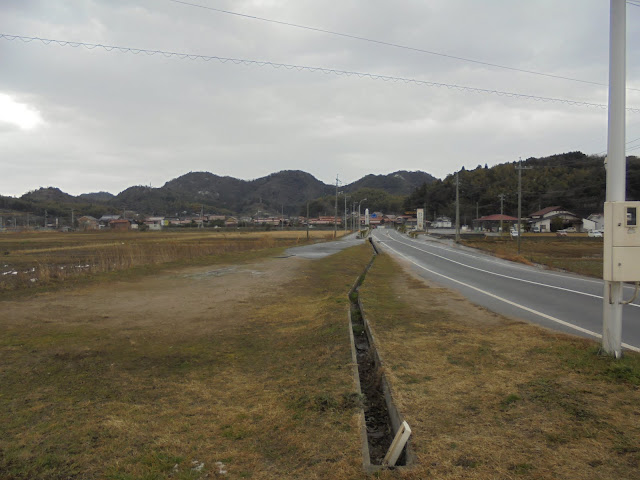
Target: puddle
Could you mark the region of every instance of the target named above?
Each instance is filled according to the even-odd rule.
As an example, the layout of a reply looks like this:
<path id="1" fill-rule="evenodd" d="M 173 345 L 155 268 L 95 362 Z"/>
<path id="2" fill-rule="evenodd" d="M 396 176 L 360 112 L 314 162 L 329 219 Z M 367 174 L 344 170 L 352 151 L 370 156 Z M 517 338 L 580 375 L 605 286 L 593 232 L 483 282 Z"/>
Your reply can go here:
<path id="1" fill-rule="evenodd" d="M 237 267 L 227 267 L 194 274 L 189 274 L 182 276 L 185 278 L 191 278 L 200 279 L 223 276 L 237 271 Z"/>

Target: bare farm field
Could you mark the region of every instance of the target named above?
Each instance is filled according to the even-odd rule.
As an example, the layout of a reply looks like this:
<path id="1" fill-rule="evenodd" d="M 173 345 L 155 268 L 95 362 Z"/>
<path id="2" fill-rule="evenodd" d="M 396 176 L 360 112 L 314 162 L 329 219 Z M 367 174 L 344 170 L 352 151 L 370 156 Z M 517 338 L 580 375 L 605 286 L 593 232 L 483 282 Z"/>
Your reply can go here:
<path id="1" fill-rule="evenodd" d="M 82 233 L 41 232 L 23 233 L 7 233 L 0 236 L 0 294 L 28 289 L 37 289 L 84 279 L 94 276 L 134 269 L 148 269 L 158 265 L 177 264 L 209 263 L 222 255 L 295 245 L 307 242 L 306 233 L 299 231 L 249 232 L 227 233 L 196 230 L 183 232 L 120 232 L 106 231 Z M 333 232 L 313 231 L 310 241 L 332 239 Z"/>
<path id="2" fill-rule="evenodd" d="M 235 253 L 214 265 L 167 268 L 149 275 L 115 277 L 75 288 L 0 302 L 0 386 L 0 478 L 47 479 L 86 478 L 138 479 L 143 478 L 326 478 L 329 471 L 337 478 L 359 478 L 359 433 L 356 413 L 360 402 L 354 391 L 346 314 L 348 307 L 347 291 L 371 255 L 371 248 L 364 245 L 316 263 L 295 258 L 273 258 L 282 250 L 264 249 L 245 258 Z"/>
<path id="3" fill-rule="evenodd" d="M 0 479 L 198 479 L 202 478 L 305 479 L 368 479 L 362 468 L 359 413 L 364 401 L 355 391 L 347 321 L 349 289 L 373 255 L 370 247 L 362 244 L 321 260 L 283 258 L 281 246 L 258 245 L 251 249 L 165 263 L 155 268 L 117 271 L 65 288 L 5 292 L 0 305 Z M 371 323 L 398 408 L 412 427 L 415 464 L 374 474 L 372 478 L 513 479 L 636 479 L 640 466 L 640 355 L 627 354 L 621 362 L 600 356 L 595 343 L 551 332 L 488 312 L 445 290 L 412 277 L 388 256 L 379 255 L 359 291 L 366 316 Z"/>

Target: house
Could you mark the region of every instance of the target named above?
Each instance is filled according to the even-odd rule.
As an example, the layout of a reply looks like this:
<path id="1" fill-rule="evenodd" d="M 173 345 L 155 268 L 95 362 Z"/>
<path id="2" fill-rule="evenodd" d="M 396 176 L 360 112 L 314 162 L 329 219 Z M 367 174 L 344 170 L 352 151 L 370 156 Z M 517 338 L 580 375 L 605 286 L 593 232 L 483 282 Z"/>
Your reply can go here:
<path id="1" fill-rule="evenodd" d="M 110 229 L 117 230 L 121 230 L 128 231 L 131 227 L 131 223 L 129 220 L 125 219 L 114 219 L 116 220 L 111 220 L 108 224 Z"/>
<path id="2" fill-rule="evenodd" d="M 509 227 L 509 225 L 517 225 L 518 219 L 514 217 L 502 214 L 494 214 L 492 215 L 484 216 L 477 219 L 473 220 L 474 227 L 483 231 L 497 232 L 500 231 L 500 226 L 502 225 L 504 230 L 506 224 L 507 230 Z"/>
<path id="3" fill-rule="evenodd" d="M 228 217 L 225 221 L 225 227 L 236 227 L 238 226 L 238 222 L 237 218 L 233 217 Z"/>
<path id="4" fill-rule="evenodd" d="M 120 219 L 122 217 L 119 215 L 103 215 L 99 220 L 98 218 L 99 228 L 103 228 L 107 226 L 108 226 L 111 221 Z"/>
<path id="5" fill-rule="evenodd" d="M 441 216 L 436 218 L 435 222 L 432 223 L 432 228 L 452 228 L 452 222 L 450 218 L 445 216 Z"/>
<path id="6" fill-rule="evenodd" d="M 144 222 L 149 228 L 149 230 L 154 231 L 160 231 L 164 225 L 165 219 L 164 217 L 147 217 Z"/>
<path id="7" fill-rule="evenodd" d="M 582 231 L 582 220 L 576 215 L 560 206 L 551 206 L 538 211 L 531 214 L 527 220 L 530 225 L 531 230 L 535 232 L 552 232 L 552 223 L 559 225 L 561 229 L 568 227 L 574 227 L 578 231 Z"/>
<path id="8" fill-rule="evenodd" d="M 99 229 L 99 223 L 97 219 L 91 216 L 83 216 L 77 219 L 78 224 L 78 228 L 82 230 L 95 230 Z"/>
<path id="9" fill-rule="evenodd" d="M 585 230 L 589 231 L 590 230 L 596 230 L 603 231 L 604 229 L 604 214 L 600 213 L 596 213 L 598 214 L 592 214 L 588 216 L 586 220 L 593 222 L 593 228 L 589 229 L 586 225 L 583 225 Z"/>
<path id="10" fill-rule="evenodd" d="M 278 217 L 266 217 L 264 218 L 257 218 L 254 223 L 258 225 L 262 225 L 279 226 L 282 220 Z"/>
<path id="11" fill-rule="evenodd" d="M 336 218 L 333 216 L 319 216 L 316 218 L 309 218 L 309 225 L 320 226 L 329 226 L 329 225 L 333 226 L 336 222 Z M 342 217 L 339 216 L 337 219 L 340 224 L 342 220 Z M 364 224 L 364 217 L 361 217 L 361 225 Z"/>

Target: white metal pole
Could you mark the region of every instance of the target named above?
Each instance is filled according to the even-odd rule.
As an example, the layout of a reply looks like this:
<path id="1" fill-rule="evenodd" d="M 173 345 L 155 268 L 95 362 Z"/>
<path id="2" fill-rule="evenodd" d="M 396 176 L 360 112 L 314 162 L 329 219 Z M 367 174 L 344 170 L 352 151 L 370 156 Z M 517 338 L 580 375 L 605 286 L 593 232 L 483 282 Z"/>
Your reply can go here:
<path id="1" fill-rule="evenodd" d="M 606 202 L 624 201 L 626 196 L 625 122 L 626 86 L 626 0 L 610 0 L 610 35 L 608 137 L 606 169 Z M 617 358 L 621 357 L 622 317 L 622 282 L 605 281 L 604 285 L 603 306 L 603 331 L 602 344 L 605 352 Z M 609 249 L 603 252 L 605 258 L 611 258 L 613 252 Z M 614 220 L 605 216 L 605 224 Z"/>
<path id="2" fill-rule="evenodd" d="M 456 172 L 456 209 L 455 216 L 456 214 L 455 221 L 456 225 L 455 230 L 455 242 L 459 244 L 460 238 L 460 225 L 459 218 L 460 214 L 459 207 L 459 172 Z"/>

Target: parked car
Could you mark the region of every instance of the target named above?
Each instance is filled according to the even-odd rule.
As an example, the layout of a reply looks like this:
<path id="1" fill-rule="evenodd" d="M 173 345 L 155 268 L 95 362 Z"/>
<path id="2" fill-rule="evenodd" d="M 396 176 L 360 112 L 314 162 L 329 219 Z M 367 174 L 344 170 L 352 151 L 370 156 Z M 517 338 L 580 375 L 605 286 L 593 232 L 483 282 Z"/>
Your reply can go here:
<path id="1" fill-rule="evenodd" d="M 576 231 L 577 231 L 575 227 L 569 227 L 563 230 L 566 232 L 569 233 L 576 233 Z"/>
<path id="2" fill-rule="evenodd" d="M 601 231 L 597 230 L 589 230 L 588 233 L 588 237 L 598 238 L 602 238 L 603 237 L 603 233 Z"/>
<path id="3" fill-rule="evenodd" d="M 556 233 L 557 236 L 560 237 L 564 237 L 568 236 L 568 234 L 566 230 L 558 230 Z"/>

